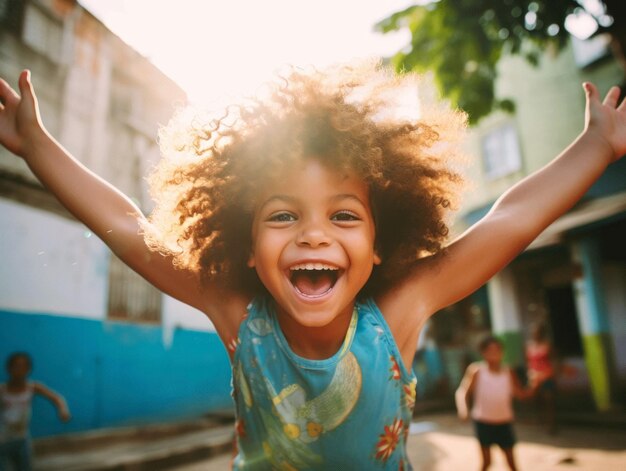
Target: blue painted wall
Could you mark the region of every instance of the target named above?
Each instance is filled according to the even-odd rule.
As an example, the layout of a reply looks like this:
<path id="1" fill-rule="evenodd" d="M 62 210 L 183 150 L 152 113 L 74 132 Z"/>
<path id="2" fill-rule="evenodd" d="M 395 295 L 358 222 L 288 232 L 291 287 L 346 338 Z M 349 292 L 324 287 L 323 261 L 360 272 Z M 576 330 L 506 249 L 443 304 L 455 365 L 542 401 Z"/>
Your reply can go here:
<path id="1" fill-rule="evenodd" d="M 33 356 L 34 368 L 31 379 L 42 382 L 65 396 L 74 418 L 65 425 L 56 418 L 55 408 L 44 399 L 38 397 L 34 403 L 31 431 L 34 437 L 143 422 L 150 422 L 184 418 L 210 412 L 231 409 L 230 385 L 231 371 L 226 351 L 216 333 L 176 329 L 171 344 L 163 343 L 163 329 L 159 326 L 151 326 L 39 314 L 26 314 L 0 310 L 0 357 L 3 363 L 9 353 L 17 350 L 29 352 Z M 0 381 L 6 381 L 6 372 L 3 367 L 0 377 Z"/>

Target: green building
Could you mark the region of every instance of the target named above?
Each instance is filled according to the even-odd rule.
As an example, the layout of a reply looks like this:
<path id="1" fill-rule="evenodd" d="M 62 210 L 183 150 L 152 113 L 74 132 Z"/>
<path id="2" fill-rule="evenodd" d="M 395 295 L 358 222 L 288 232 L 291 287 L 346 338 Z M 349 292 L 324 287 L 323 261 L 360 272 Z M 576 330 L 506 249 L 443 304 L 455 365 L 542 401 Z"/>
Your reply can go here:
<path id="1" fill-rule="evenodd" d="M 448 372 L 449 387 L 454 388 L 465 363 L 473 358 L 476 344 L 486 332 L 492 331 L 505 341 L 508 364 L 523 369 L 525 360 L 523 348 L 530 324 L 536 320 L 547 323 L 553 343 L 569 373 L 559 377 L 560 405 L 604 411 L 625 407 L 626 365 L 626 158 L 612 166 L 573 209 L 555 222 L 506 268 L 470 297 L 440 313 L 433 320 L 434 332 Z M 523 177 L 545 165 L 573 140 L 582 129 L 585 103 L 581 82 L 592 80 L 604 94 L 611 85 L 624 83 L 624 72 L 610 55 L 605 38 L 599 37 L 591 41 L 573 40 L 569 47 L 558 55 L 547 50 L 539 66 L 534 68 L 520 58 L 509 57 L 501 61 L 496 89 L 499 97 L 511 97 L 516 103 L 515 114 L 495 113 L 482 120 L 471 132 L 469 151 L 474 159 L 468 172 L 472 185 L 458 219 L 458 232 L 480 219 L 503 192 Z"/>

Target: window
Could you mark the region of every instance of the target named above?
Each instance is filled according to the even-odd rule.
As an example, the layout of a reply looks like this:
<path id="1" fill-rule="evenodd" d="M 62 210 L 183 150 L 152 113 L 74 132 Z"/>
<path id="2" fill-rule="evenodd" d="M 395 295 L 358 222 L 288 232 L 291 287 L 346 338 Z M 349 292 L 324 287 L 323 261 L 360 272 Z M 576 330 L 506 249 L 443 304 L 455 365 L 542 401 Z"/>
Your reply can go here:
<path id="1" fill-rule="evenodd" d="M 29 4 L 26 10 L 22 34 L 24 43 L 39 53 L 51 60 L 57 63 L 61 61 L 63 32 L 61 20 L 52 17 L 49 13 L 33 4 Z"/>
<path id="2" fill-rule="evenodd" d="M 521 157 L 517 133 L 513 125 L 508 124 L 493 130 L 485 135 L 482 140 L 483 159 L 483 163 L 485 174 L 488 179 L 494 179 L 511 174 L 521 169 Z"/>
<path id="3" fill-rule="evenodd" d="M 161 323 L 161 293 L 155 288 L 121 261 L 121 260 L 111 253 L 109 279 L 108 318 L 114 320 L 121 320 L 145 323 Z"/>

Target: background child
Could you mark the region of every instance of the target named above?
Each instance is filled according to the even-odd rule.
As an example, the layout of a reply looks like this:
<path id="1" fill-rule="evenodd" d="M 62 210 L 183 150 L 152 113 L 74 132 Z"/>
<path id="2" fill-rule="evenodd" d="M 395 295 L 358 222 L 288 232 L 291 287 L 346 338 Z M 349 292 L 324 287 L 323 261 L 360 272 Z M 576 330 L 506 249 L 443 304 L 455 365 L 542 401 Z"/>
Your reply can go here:
<path id="1" fill-rule="evenodd" d="M 406 440 L 415 398 L 415 377 L 405 365 L 411 365 L 420 331 L 430 315 L 473 292 L 509 262 L 555 219 L 572 207 L 610 163 L 626 152 L 626 104 L 617 105 L 620 89 L 612 88 L 602 104 L 594 86 L 586 83 L 587 107 L 584 131 L 554 162 L 519 183 L 501 197 L 487 216 L 442 250 L 448 231 L 445 219 L 460 179 L 450 164 L 464 119 L 459 113 L 423 110 L 419 121 L 401 117 L 403 92 L 416 85 L 412 76 L 397 77 L 370 64 L 309 72 L 292 71 L 264 94 L 230 110 L 226 117 L 201 125 L 197 120 L 184 130 L 175 124 L 161 138 L 162 149 L 176 158 L 164 159 L 151 179 L 157 204 L 149 221 L 127 197 L 85 168 L 49 135 L 42 123 L 28 71 L 19 78 L 20 96 L 4 82 L 0 82 L 0 143 L 23 159 L 44 185 L 127 264 L 166 293 L 206 313 L 231 354 L 239 449 L 233 466 L 237 469 L 407 469 Z"/>
<path id="2" fill-rule="evenodd" d="M 556 374 L 557 370 L 555 354 L 550 340 L 548 336 L 546 325 L 542 322 L 537 322 L 531 327 L 530 336 L 525 346 L 525 354 L 527 365 L 527 376 L 530 387 L 534 390 L 540 417 L 544 419 L 549 433 L 554 435 L 557 431 L 556 410 Z"/>
<path id="3" fill-rule="evenodd" d="M 531 396 L 532 392 L 523 390 L 520 385 L 516 375 L 509 367 L 502 365 L 503 351 L 503 346 L 497 338 L 490 336 L 481 341 L 479 348 L 484 361 L 470 364 L 455 395 L 458 414 L 462 420 L 467 420 L 470 415 L 473 420 L 475 432 L 480 444 L 482 461 L 482 470 L 488 469 L 491 463 L 491 445 L 498 445 L 503 451 L 510 469 L 516 470 L 513 448 L 516 440 L 513 429 L 513 421 L 514 415 L 512 405 L 512 398 L 525 399 Z M 471 400 L 471 413 L 468 412 Z"/>
<path id="4" fill-rule="evenodd" d="M 64 422 L 70 420 L 70 414 L 65 399 L 60 395 L 38 382 L 29 381 L 28 378 L 32 370 L 32 359 L 26 352 L 17 352 L 10 355 L 6 362 L 6 368 L 8 375 L 8 381 L 0 386 L 0 471 L 7 469 L 14 469 L 18 471 L 27 471 L 31 469 L 31 450 L 28 430 L 31 414 L 32 400 L 35 393 L 44 397 L 54 404 L 57 409 L 59 417 Z"/>

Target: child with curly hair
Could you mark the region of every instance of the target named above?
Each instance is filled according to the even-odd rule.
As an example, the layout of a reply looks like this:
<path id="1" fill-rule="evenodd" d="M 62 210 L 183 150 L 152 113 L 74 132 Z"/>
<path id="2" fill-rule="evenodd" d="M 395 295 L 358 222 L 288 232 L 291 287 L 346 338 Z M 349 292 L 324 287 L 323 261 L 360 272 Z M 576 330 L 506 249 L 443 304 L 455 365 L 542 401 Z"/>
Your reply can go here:
<path id="1" fill-rule="evenodd" d="M 587 107 L 584 131 L 557 159 L 510 189 L 481 221 L 446 246 L 446 218 L 461 180 L 452 161 L 460 154 L 456 143 L 465 123 L 462 113 L 422 109 L 420 120 L 400 116 L 402 91 L 415 85 L 413 76 L 397 77 L 373 64 L 306 72 L 294 70 L 258 97 L 231 108 L 223 118 L 203 124 L 196 119 L 185 130 L 175 121 L 160 139 L 166 156 L 151 177 L 156 206 L 149 219 L 125 196 L 77 162 L 43 127 L 28 71 L 19 78 L 20 95 L 1 82 L 0 143 L 23 159 L 43 184 L 125 262 L 162 291 L 206 313 L 228 350 L 232 361 L 238 450 L 232 465 L 237 469 L 410 469 L 405 443 L 415 398 L 415 377 L 409 370 L 420 331 L 430 315 L 473 292 L 507 264 L 555 219 L 568 210 L 614 160 L 626 152 L 626 104 L 617 105 L 619 90 L 613 87 L 602 103 L 594 86 L 586 83 Z"/>

